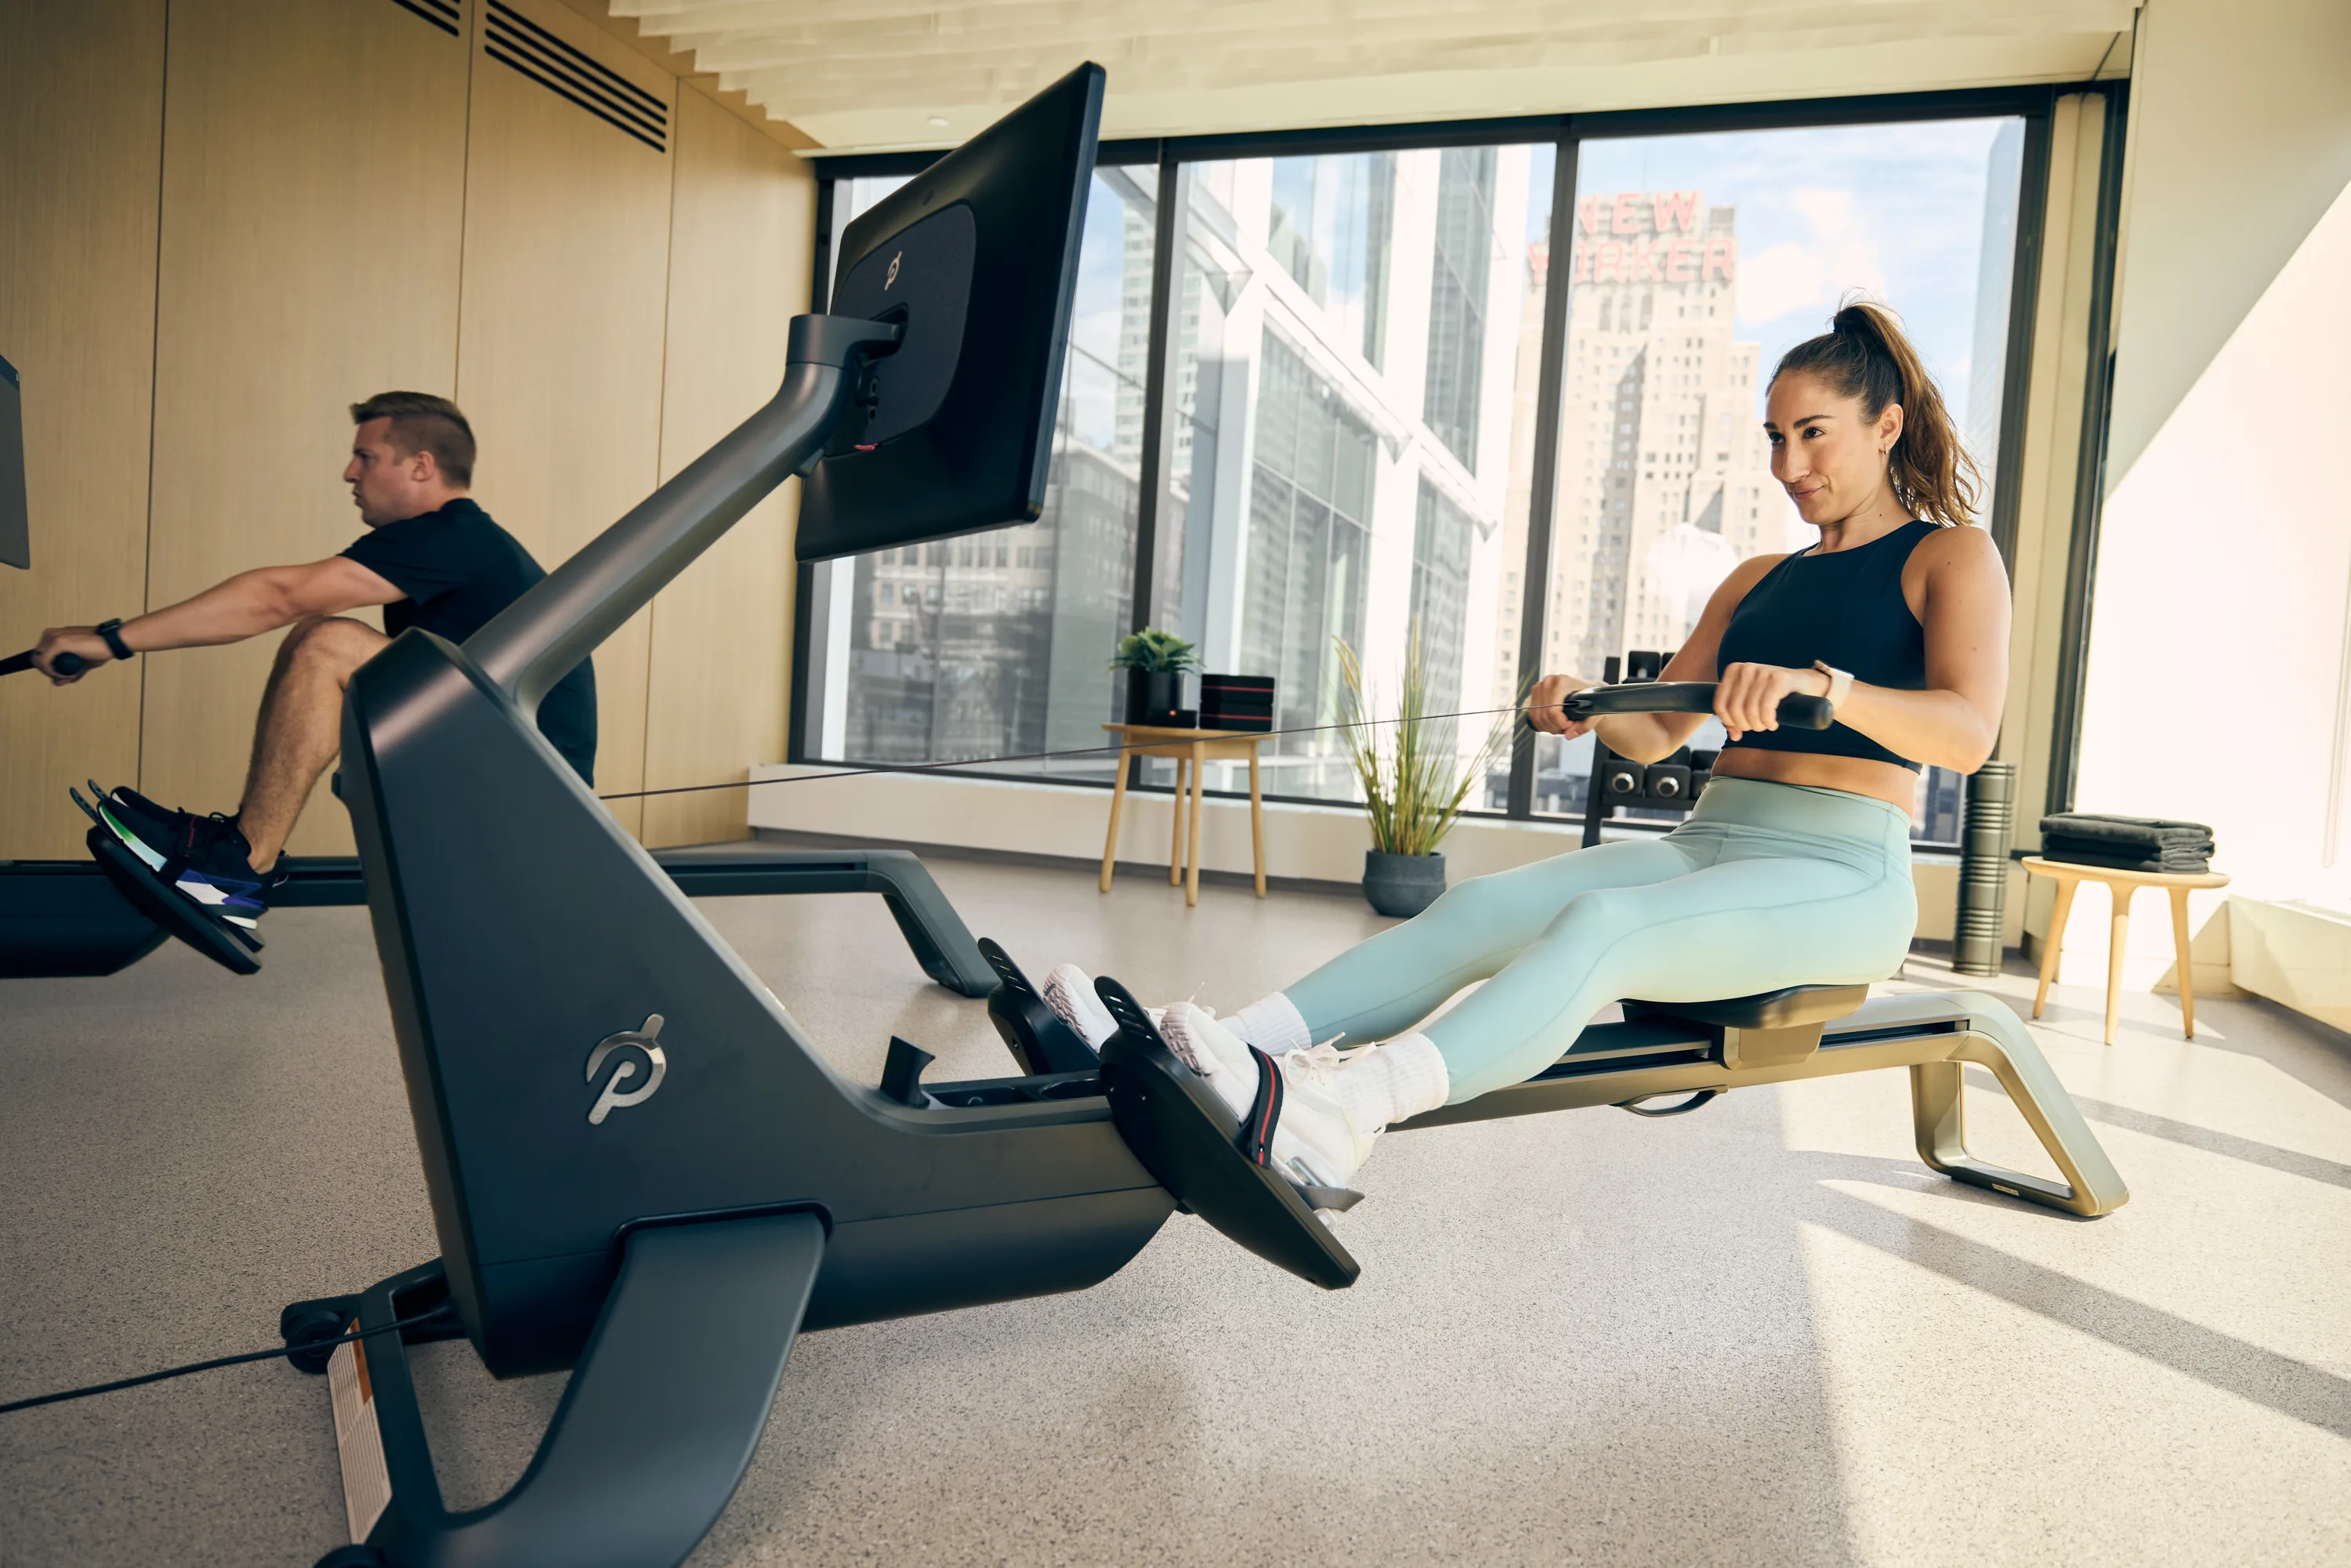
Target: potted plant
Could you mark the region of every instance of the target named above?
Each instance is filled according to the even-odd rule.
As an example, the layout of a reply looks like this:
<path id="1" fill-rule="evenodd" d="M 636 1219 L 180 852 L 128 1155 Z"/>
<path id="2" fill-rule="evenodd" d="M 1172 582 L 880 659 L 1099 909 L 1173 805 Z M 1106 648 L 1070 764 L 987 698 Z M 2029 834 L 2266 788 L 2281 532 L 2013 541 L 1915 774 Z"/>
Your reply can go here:
<path id="1" fill-rule="evenodd" d="M 1201 662 L 1194 644 L 1156 628 L 1147 628 L 1120 640 L 1109 667 L 1128 671 L 1125 723 L 1172 726 L 1181 706 L 1183 672 L 1199 668 Z"/>
<path id="2" fill-rule="evenodd" d="M 1376 722 L 1370 714 L 1363 671 L 1352 648 L 1335 638 L 1340 666 L 1342 730 L 1364 798 L 1374 844 L 1366 852 L 1364 891 L 1370 904 L 1382 915 L 1410 917 L 1423 911 L 1446 890 L 1445 862 L 1437 847 L 1455 823 L 1464 800 L 1510 746 L 1515 708 L 1498 715 L 1479 747 L 1465 758 L 1458 741 L 1458 720 L 1451 715 L 1429 715 L 1428 685 L 1416 625 L 1406 646 L 1395 722 Z"/>

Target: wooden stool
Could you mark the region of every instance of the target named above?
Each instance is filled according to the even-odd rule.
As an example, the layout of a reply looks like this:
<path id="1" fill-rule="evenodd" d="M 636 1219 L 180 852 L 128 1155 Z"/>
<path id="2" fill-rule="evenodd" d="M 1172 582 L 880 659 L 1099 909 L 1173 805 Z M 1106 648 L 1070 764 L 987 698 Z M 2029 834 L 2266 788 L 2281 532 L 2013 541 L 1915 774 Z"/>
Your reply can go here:
<path id="1" fill-rule="evenodd" d="M 1131 757 L 1172 758 L 1177 765 L 1169 883 L 1185 885 L 1186 905 L 1197 905 L 1203 764 L 1207 760 L 1248 760 L 1256 896 L 1265 897 L 1266 881 L 1259 756 L 1264 733 L 1115 724 L 1102 727 L 1119 737 L 1120 750 L 1100 881 L 1100 891 L 1109 893 L 1113 883 L 1115 852 Z M 1191 783 L 1187 831 L 1185 784 L 1187 768 Z"/>
<path id="2" fill-rule="evenodd" d="M 2192 977 L 2187 903 L 2189 890 L 2222 887 L 2231 880 L 2223 873 L 2147 873 L 2047 860 L 2037 856 L 2024 858 L 2021 863 L 2028 874 L 2050 877 L 2055 882 L 2055 902 L 2050 932 L 2046 937 L 2032 1018 L 2040 1019 L 2046 995 L 2058 969 L 2064 936 L 2076 888 L 2084 881 L 2102 883 L 2109 891 L 2112 913 L 2104 1037 L 2106 1045 L 2114 1043 L 2132 897 L 2140 887 L 2157 886 L 2169 889 L 2184 1035 L 2194 1039 Z"/>

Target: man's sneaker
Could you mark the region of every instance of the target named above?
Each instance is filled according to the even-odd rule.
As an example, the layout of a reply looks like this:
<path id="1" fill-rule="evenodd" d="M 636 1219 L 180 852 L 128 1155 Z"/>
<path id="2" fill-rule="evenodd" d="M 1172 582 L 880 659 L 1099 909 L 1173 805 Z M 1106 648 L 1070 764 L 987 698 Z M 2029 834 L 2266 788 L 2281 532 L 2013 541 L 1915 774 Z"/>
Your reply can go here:
<path id="1" fill-rule="evenodd" d="M 1095 991 L 1092 978 L 1072 964 L 1062 963 L 1052 968 L 1039 993 L 1049 1008 L 1089 1046 L 1099 1051 L 1118 1027 Z M 1167 1009 L 1145 1009 L 1146 1014 L 1155 1025 L 1161 1023 Z"/>
<path id="2" fill-rule="evenodd" d="M 216 813 L 201 819 L 189 812 L 162 807 L 125 787 L 104 793 L 96 805 L 101 821 L 142 862 L 183 894 L 219 918 L 252 930 L 267 909 L 266 894 L 286 878 L 282 870 L 258 873 L 250 863 L 250 847 L 234 819 Z"/>

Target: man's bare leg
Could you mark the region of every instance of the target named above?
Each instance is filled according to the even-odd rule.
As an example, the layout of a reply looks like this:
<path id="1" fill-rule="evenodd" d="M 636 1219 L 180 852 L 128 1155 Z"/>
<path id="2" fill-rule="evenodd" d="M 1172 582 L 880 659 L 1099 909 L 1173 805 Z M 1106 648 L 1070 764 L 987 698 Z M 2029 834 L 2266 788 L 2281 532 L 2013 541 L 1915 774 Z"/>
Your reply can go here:
<path id="1" fill-rule="evenodd" d="M 298 623 L 284 638 L 260 706 L 247 779 L 238 815 L 256 871 L 267 872 L 275 863 L 317 781 L 338 755 L 342 696 L 352 674 L 387 643 L 385 636 L 361 622 L 345 618 L 318 618 Z"/>

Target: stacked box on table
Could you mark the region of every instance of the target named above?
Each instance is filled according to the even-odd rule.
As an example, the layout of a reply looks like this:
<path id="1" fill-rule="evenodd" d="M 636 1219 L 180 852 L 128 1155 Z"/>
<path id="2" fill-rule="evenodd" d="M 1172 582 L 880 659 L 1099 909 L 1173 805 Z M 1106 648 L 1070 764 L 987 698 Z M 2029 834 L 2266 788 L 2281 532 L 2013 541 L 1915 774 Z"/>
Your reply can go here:
<path id="1" fill-rule="evenodd" d="M 1263 733 L 1273 728 L 1275 682 L 1274 677 L 1204 674 L 1200 678 L 1199 724 L 1204 728 Z"/>

